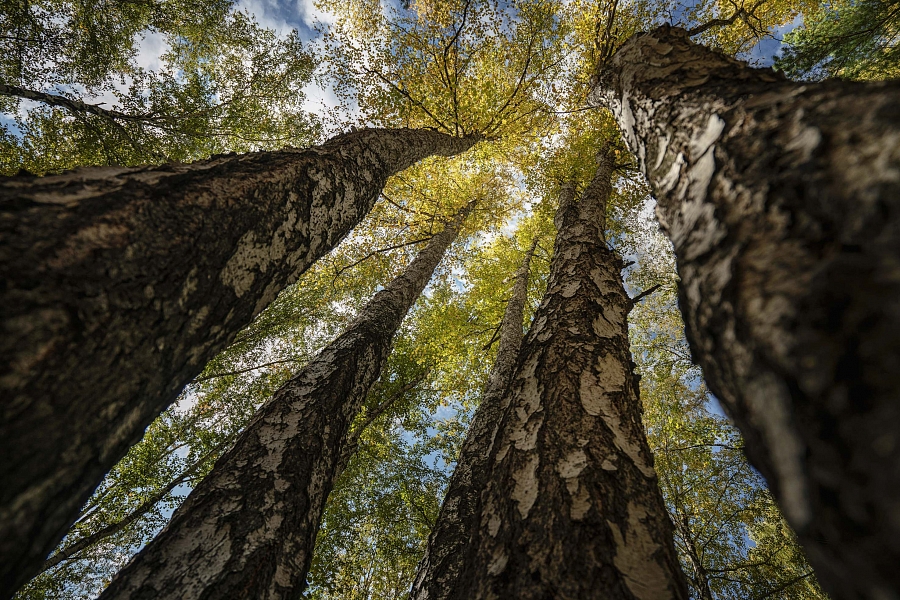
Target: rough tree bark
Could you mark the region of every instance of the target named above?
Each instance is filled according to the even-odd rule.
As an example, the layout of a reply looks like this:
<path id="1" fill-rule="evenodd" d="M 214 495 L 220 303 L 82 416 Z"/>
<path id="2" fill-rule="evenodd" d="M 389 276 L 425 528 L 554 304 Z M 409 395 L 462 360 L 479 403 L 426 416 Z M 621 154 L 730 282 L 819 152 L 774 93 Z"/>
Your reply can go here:
<path id="1" fill-rule="evenodd" d="M 577 202 L 572 185 L 564 188 L 557 217 L 557 235 L 547 292 L 534 317 L 503 402 L 506 406 L 488 462 L 490 472 L 479 510 L 479 527 L 465 555 L 467 560 L 452 598 L 582 599 L 593 598 L 640 600 L 685 599 L 689 598 L 673 545 L 672 527 L 664 505 L 641 421 L 641 406 L 627 338 L 627 315 L 631 306 L 620 276 L 622 262 L 604 243 L 605 205 L 612 186 L 613 155 L 603 152 L 595 178 Z"/>
<path id="2" fill-rule="evenodd" d="M 480 525 L 479 498 L 488 481 L 490 453 L 504 409 L 504 395 L 514 372 L 523 338 L 523 318 L 530 272 L 530 265 L 538 240 L 535 238 L 514 278 L 514 286 L 500 326 L 499 345 L 497 355 L 479 406 L 472 420 L 455 469 L 451 478 L 439 516 L 431 533 L 425 555 L 419 566 L 411 595 L 412 599 L 442 600 L 456 596 L 468 597 L 461 577 L 465 561 L 465 552 Z"/>
<path id="3" fill-rule="evenodd" d="M 324 505 L 338 472 L 349 428 L 388 357 L 395 331 L 426 284 L 469 210 L 468 206 L 440 233 L 435 236 L 405 271 L 368 303 L 347 330 L 274 394 L 271 400 L 264 405 L 230 451 L 224 455 L 173 516 L 171 523 L 114 578 L 101 599 L 142 598 L 185 600 L 298 598 L 303 590 Z"/>
<path id="4" fill-rule="evenodd" d="M 337 244 L 371 208 L 388 176 L 431 154 L 453 155 L 471 147 L 477 138 L 453 138 L 432 131 L 402 130 L 359 130 L 310 149 L 222 156 L 190 164 L 143 168 L 87 168 L 47 177 L 19 176 L 0 180 L 0 403 L 0 598 L 8 597 L 15 588 L 37 572 L 102 477 L 141 436 L 144 429 L 231 338 L 313 262 Z"/>
<path id="5" fill-rule="evenodd" d="M 600 72 L 593 99 L 611 108 L 658 199 L 657 215 L 675 248 L 680 276 L 680 303 L 693 356 L 702 367 L 710 387 L 742 431 L 750 461 L 764 474 L 826 589 L 835 598 L 900 598 L 900 401 L 900 188 L 900 82 L 858 83 L 835 81 L 796 84 L 769 70 L 755 69 L 691 43 L 683 29 L 666 27 L 632 37 Z"/>

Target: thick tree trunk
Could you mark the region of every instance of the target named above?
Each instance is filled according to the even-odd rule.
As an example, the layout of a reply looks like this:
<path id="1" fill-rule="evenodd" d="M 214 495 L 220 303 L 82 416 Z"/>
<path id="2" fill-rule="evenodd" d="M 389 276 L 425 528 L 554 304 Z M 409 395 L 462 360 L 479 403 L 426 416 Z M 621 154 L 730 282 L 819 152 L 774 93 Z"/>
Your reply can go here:
<path id="1" fill-rule="evenodd" d="M 672 527 L 665 509 L 641 421 L 641 407 L 628 345 L 627 318 L 631 305 L 620 276 L 622 261 L 604 244 L 605 202 L 611 190 L 613 156 L 603 152 L 595 179 L 577 203 L 571 186 L 565 188 L 557 218 L 558 233 L 547 291 L 521 350 L 514 375 L 504 399 L 505 408 L 488 462 L 491 471 L 481 499 L 479 526 L 471 546 L 465 551 L 466 563 L 452 598 L 582 599 L 593 598 L 640 600 L 687 599 L 688 595 L 673 544 Z"/>
<path id="2" fill-rule="evenodd" d="M 144 598 L 185 600 L 298 598 L 303 590 L 324 505 L 336 479 L 349 427 L 388 357 L 394 333 L 429 279 L 448 246 L 454 240 L 467 208 L 441 233 L 437 234 L 405 271 L 369 302 L 349 328 L 272 396 L 230 450 L 175 513 L 169 525 L 116 576 L 101 598 L 105 599 Z"/>
<path id="3" fill-rule="evenodd" d="M 313 262 L 336 245 L 371 208 L 388 176 L 429 155 L 461 153 L 476 141 L 416 130 L 366 130 L 343 135 L 312 149 L 223 156 L 191 164 L 144 168 L 86 168 L 51 177 L 11 177 L 0 182 L 0 320 L 0 482 L 0 598 L 8 597 L 16 587 L 37 572 L 102 477 L 141 436 L 144 429 L 231 338 Z"/>
<path id="4" fill-rule="evenodd" d="M 900 82 L 869 84 L 843 82 L 793 83 L 768 70 L 757 70 L 691 43 L 683 30 L 665 27 L 630 38 L 600 75 L 593 99 L 610 106 L 657 197 L 659 220 L 675 247 L 680 277 L 680 302 L 693 355 L 702 367 L 710 387 L 742 431 L 750 460 L 764 474 L 826 588 L 834 598 L 900 598 L 900 401 L 900 98 Z"/>
<path id="5" fill-rule="evenodd" d="M 498 352 L 480 404 L 474 415 L 448 488 L 437 522 L 430 536 L 425 556 L 419 566 L 411 596 L 413 600 L 442 600 L 455 596 L 466 597 L 465 581 L 461 580 L 465 562 L 465 553 L 480 525 L 480 495 L 488 482 L 491 450 L 505 406 L 503 402 L 507 388 L 515 369 L 523 337 L 523 317 L 526 300 L 531 261 L 537 242 L 535 238 L 515 275 L 513 289 L 501 323 Z"/>

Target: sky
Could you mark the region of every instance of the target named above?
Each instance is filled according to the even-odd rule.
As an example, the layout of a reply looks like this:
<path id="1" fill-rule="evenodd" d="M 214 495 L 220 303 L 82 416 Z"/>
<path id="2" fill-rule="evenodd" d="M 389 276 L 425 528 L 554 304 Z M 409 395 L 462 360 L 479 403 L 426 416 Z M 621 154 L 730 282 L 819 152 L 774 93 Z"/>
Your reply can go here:
<path id="1" fill-rule="evenodd" d="M 261 25 L 270 28 L 283 35 L 295 29 L 304 45 L 313 44 L 320 38 L 320 33 L 315 28 L 319 23 L 327 25 L 334 22 L 332 15 L 317 8 L 312 0 L 239 0 L 236 4 L 237 9 L 245 11 L 254 16 Z M 304 109 L 321 115 L 324 110 L 338 105 L 338 101 L 334 93 L 329 89 L 324 89 L 314 82 L 305 88 L 307 98 L 304 104 Z"/>

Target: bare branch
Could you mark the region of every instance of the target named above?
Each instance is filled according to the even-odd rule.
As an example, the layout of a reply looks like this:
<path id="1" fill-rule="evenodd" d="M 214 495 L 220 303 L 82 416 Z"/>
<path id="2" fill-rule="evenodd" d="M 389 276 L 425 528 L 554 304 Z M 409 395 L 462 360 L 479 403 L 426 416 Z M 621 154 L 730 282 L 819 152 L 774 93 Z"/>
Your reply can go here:
<path id="1" fill-rule="evenodd" d="M 337 270 L 334 277 L 335 280 L 345 271 L 356 266 L 378 254 L 397 249 L 429 241 L 433 236 L 419 239 L 375 250 L 370 252 L 358 260 Z"/>
<path id="2" fill-rule="evenodd" d="M 366 413 L 366 418 L 348 437 L 344 445 L 339 462 L 339 470 L 343 471 L 348 463 L 351 456 L 357 449 L 359 438 L 366 429 L 399 399 L 426 379 L 431 371 L 426 370 L 396 391 L 371 411 Z"/>
<path id="3" fill-rule="evenodd" d="M 240 374 L 267 367 L 272 365 L 296 362 L 301 362 L 300 359 L 293 358 L 289 359 L 277 360 L 246 368 L 199 377 L 195 378 L 192 383 L 198 383 L 212 379 L 227 376 Z"/>
<path id="4" fill-rule="evenodd" d="M 636 305 L 640 301 L 644 298 L 650 295 L 662 287 L 662 284 L 656 284 L 647 289 L 639 294 L 631 300 L 632 306 Z"/>
<path id="5" fill-rule="evenodd" d="M 750 18 L 758 19 L 754 13 L 765 0 L 759 0 L 748 10 L 743 7 L 735 5 L 735 12 L 728 18 L 721 18 L 713 19 L 705 23 L 691 29 L 687 32 L 689 36 L 693 37 L 715 27 L 729 26 L 739 19 L 743 20 L 751 30 L 758 37 L 762 36 L 757 27 L 753 26 L 749 21 Z"/>

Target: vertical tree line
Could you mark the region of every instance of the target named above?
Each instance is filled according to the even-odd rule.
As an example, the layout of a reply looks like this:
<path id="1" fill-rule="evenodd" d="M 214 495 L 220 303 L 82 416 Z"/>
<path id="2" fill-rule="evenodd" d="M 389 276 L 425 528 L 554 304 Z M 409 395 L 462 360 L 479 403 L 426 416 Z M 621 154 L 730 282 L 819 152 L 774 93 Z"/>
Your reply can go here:
<path id="1" fill-rule="evenodd" d="M 6 283 L 2 292 L 2 452 L 5 457 L 0 525 L 4 587 L 11 589 L 28 579 L 74 521 L 82 504 L 107 472 L 208 361 L 233 340 L 236 333 L 320 257 L 327 253 L 370 211 L 388 176 L 429 155 L 460 153 L 475 144 L 478 137 L 458 138 L 423 130 L 368 130 L 343 135 L 313 149 L 226 156 L 175 167 L 88 169 L 42 178 L 23 176 L 3 180 L 0 270 Z"/>
<path id="2" fill-rule="evenodd" d="M 632 37 L 600 71 L 594 98 L 610 107 L 657 198 L 659 221 L 675 248 L 680 278 L 679 296 L 691 349 L 709 384 L 743 434 L 749 459 L 764 475 L 828 590 L 839 597 L 875 597 L 900 587 L 895 565 L 900 558 L 894 542 L 899 532 L 892 516 L 900 488 L 900 447 L 895 442 L 900 415 L 896 401 L 900 280 L 897 276 L 900 181 L 896 175 L 900 157 L 900 83 L 830 82 L 803 84 L 788 81 L 769 70 L 755 70 L 691 42 L 685 30 L 665 27 Z"/>
<path id="3" fill-rule="evenodd" d="M 132 147 L 85 161 L 104 165 L 38 176 L 25 172 L 0 180 L 0 456 L 0 596 L 9 597 L 37 572 L 77 519 L 96 486 L 211 359 L 234 344 L 276 298 L 369 220 L 395 223 L 399 238 L 366 250 L 353 266 L 384 252 L 428 242 L 406 269 L 372 297 L 344 330 L 266 398 L 247 425 L 181 474 L 187 479 L 230 445 L 159 534 L 108 584 L 103 598 L 285 598 L 302 594 L 328 496 L 359 445 L 361 432 L 428 377 L 430 359 L 419 356 L 406 385 L 384 372 L 396 333 L 468 217 L 486 230 L 508 214 L 495 196 L 516 194 L 512 164 L 558 196 L 546 292 L 524 332 L 529 277 L 541 235 L 519 257 L 501 321 L 479 356 L 499 340 L 497 354 L 435 520 L 411 591 L 413 598 L 684 598 L 715 598 L 715 586 L 677 482 L 660 483 L 642 418 L 642 403 L 629 342 L 628 316 L 640 298 L 625 292 L 621 234 L 610 233 L 609 206 L 622 174 L 636 166 L 651 185 L 660 225 L 674 247 L 687 341 L 711 389 L 742 433 L 742 448 L 766 479 L 826 589 L 835 598 L 892 598 L 900 592 L 897 504 L 900 498 L 899 388 L 900 274 L 900 83 L 796 82 L 770 70 L 756 69 L 690 41 L 713 25 L 753 24 L 759 15 L 749 7 L 689 31 L 668 25 L 618 40 L 615 2 L 596 21 L 594 79 L 572 86 L 598 114 L 593 138 L 568 150 L 597 158 L 583 184 L 555 172 L 534 140 L 568 140 L 551 116 L 567 43 L 583 33 L 556 20 L 555 5 L 522 0 L 511 20 L 493 2 L 429 2 L 391 22 L 361 6 L 341 25 L 343 84 L 371 103 L 369 126 L 309 147 L 218 155 L 194 162 L 137 167 L 150 129 L 187 140 L 173 123 L 252 102 L 269 68 L 299 60 L 279 81 L 309 79 L 300 46 L 252 45 L 254 27 L 222 5 L 223 38 L 203 36 L 192 19 L 175 20 L 156 5 L 108 30 L 133 41 L 135 31 L 171 29 L 175 55 L 197 82 L 216 81 L 205 69 L 215 43 L 237 43 L 254 68 L 247 96 L 190 113 L 140 104 L 173 81 L 157 81 L 121 100 L 130 110 L 107 109 L 56 89 L 56 75 L 25 70 L 21 58 L 32 38 L 71 61 L 77 52 L 26 10 L 9 15 L 5 41 L 20 58 L 4 58 L 0 97 L 41 101 L 48 112 L 33 118 L 18 141 L 37 131 L 72 131 Z M 107 89 L 115 75 L 90 61 L 69 65 L 97 90 Z M 428 157 L 463 155 L 444 170 L 398 175 Z M 413 230 L 442 223 L 450 207 L 458 210 L 441 232 L 419 239 Z M 767 588 L 776 594 L 811 576 L 805 569 Z M 396 393 L 376 406 L 370 401 L 378 379 Z M 75 11 L 70 21 L 90 32 L 95 13 Z M 348 22 L 361 22 L 371 49 L 345 30 Z M 189 143 L 182 155 L 193 158 L 214 146 Z M 630 157 L 605 128 L 615 121 Z M 159 500 L 178 486 L 174 479 L 151 496 Z M 372 214 L 380 196 L 392 211 Z M 473 196 L 487 206 L 471 216 Z M 890 31 L 892 11 L 877 26 Z M 218 93 L 194 90 L 208 102 Z M 216 116 L 196 130 L 213 130 Z M 779 537 L 761 525 L 755 534 Z"/>

